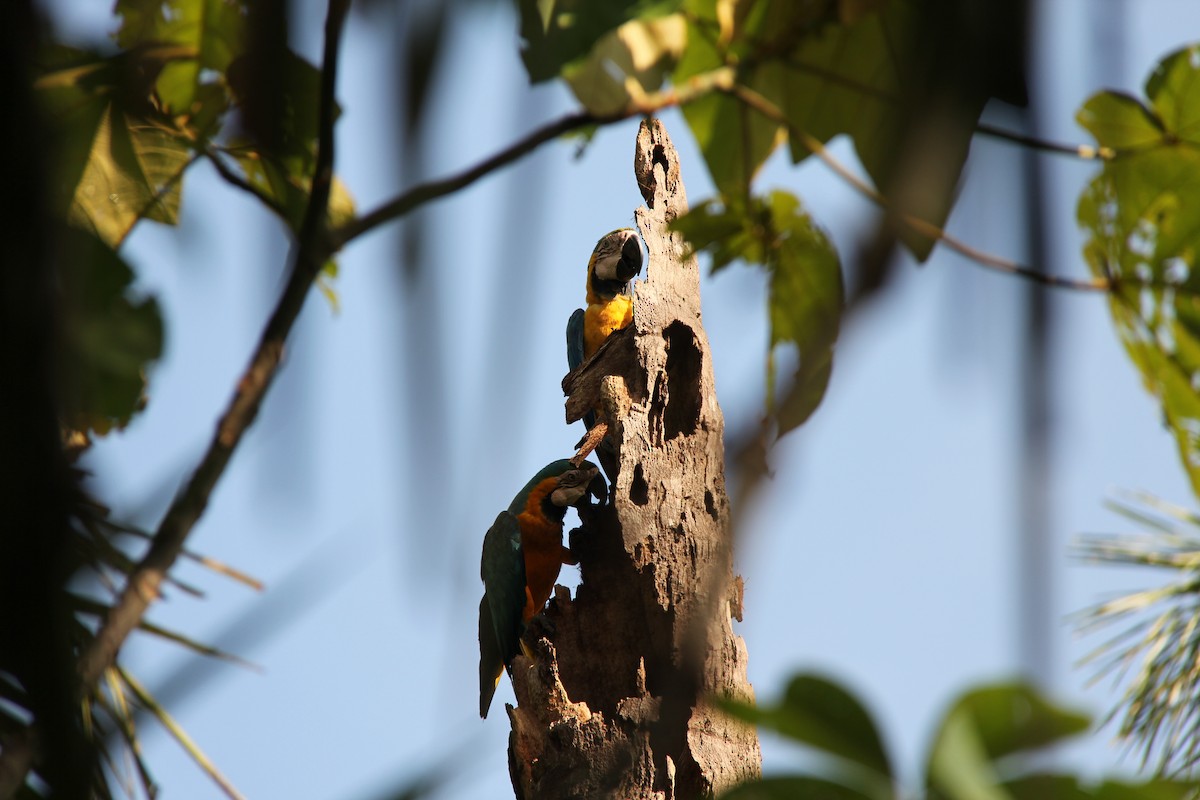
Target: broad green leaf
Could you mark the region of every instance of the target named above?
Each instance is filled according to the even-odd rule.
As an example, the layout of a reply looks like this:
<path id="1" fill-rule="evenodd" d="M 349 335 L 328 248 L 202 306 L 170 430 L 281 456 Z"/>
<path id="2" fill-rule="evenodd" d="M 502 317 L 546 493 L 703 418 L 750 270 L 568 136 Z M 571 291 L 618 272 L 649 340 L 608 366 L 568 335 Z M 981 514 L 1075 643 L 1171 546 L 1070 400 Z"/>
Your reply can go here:
<path id="1" fill-rule="evenodd" d="M 747 196 L 754 177 L 770 155 L 783 140 L 784 132 L 780 125 L 747 108 L 735 99 L 723 94 L 713 93 L 687 104 L 682 110 L 715 184 L 723 194 L 736 197 Z M 727 55 L 714 39 L 710 26 L 714 21 L 691 17 L 688 23 L 687 46 L 675 69 L 672 80 L 677 85 L 682 85 L 691 77 L 724 66 Z M 751 87 L 769 96 L 777 94 L 772 88 L 779 75 L 776 70 L 763 67 L 740 77 Z"/>
<path id="2" fill-rule="evenodd" d="M 536 83 L 559 76 L 567 65 L 585 57 L 602 37 L 630 20 L 649 20 L 675 13 L 682 0 L 613 0 L 602 2 L 587 0 L 517 0 L 520 22 L 520 35 L 524 42 L 521 54 L 531 81 Z"/>
<path id="3" fill-rule="evenodd" d="M 101 116 L 93 140 L 89 159 L 75 189 L 72 206 L 68 216 L 72 223 L 91 230 L 108 246 L 118 248 L 139 220 L 145 217 L 173 225 L 178 218 L 182 174 L 194 159 L 188 148 L 171 130 L 126 114 L 111 105 Z"/>
<path id="4" fill-rule="evenodd" d="M 1135 98 L 1120 92 L 1106 91 L 1092 96 L 1077 113 L 1076 119 L 1080 125 L 1089 131 L 1102 146 L 1119 150 L 1145 147 L 1162 142 L 1164 133 L 1160 120 Z"/>
<path id="5" fill-rule="evenodd" d="M 65 228 L 60 240 L 59 283 L 62 295 L 63 325 L 60 383 L 64 426 L 74 430 L 106 433 L 112 426 L 123 427 L 142 404 L 146 369 L 161 355 L 163 331 L 157 304 L 153 298 L 131 298 L 132 271 L 106 243 L 84 232 Z"/>
<path id="6" fill-rule="evenodd" d="M 932 795 L 957 800 L 999 800 L 1010 796 L 999 784 L 995 762 L 1002 757 L 1019 752 L 1033 750 L 1086 731 L 1089 726 L 1089 718 L 1052 705 L 1031 688 L 1022 684 L 1003 684 L 970 691 L 955 703 L 944 719 L 930 751 L 926 779 Z"/>
<path id="7" fill-rule="evenodd" d="M 779 346 L 796 346 L 801 360 L 789 391 L 775 410 L 780 436 L 800 425 L 817 409 L 828 385 L 844 299 L 842 276 L 836 250 L 793 195 L 776 190 L 765 198 L 753 198 L 748 206 L 731 199 L 723 208 L 712 202 L 704 203 L 673 223 L 673 229 L 681 232 L 694 251 L 706 250 L 712 254 L 714 272 L 736 259 L 765 266 L 770 276 L 768 303 L 770 330 L 767 377 L 769 403 L 775 403 L 775 352 Z"/>
<path id="8" fill-rule="evenodd" d="M 1168 56 L 1161 61 L 1148 79 L 1144 91 L 1167 131 L 1180 140 L 1200 145 L 1200 45 L 1191 45 Z"/>
<path id="9" fill-rule="evenodd" d="M 877 11 L 850 7 L 842 18 L 853 21 L 818 25 L 781 64 L 777 93 L 763 92 L 783 110 L 792 126 L 824 142 L 841 133 L 851 135 L 858 158 L 876 186 L 888 196 L 896 210 L 942 227 L 952 206 L 955 189 L 967 156 L 976 121 L 983 108 L 984 97 L 966 98 L 956 114 L 929 124 L 928 136 L 936 137 L 936 168 L 927 163 L 920 168 L 919 180 L 910 176 L 898 183 L 898 160 L 914 126 L 928 122 L 909 118 L 911 87 L 921 86 L 929 78 L 916 68 L 926 61 L 921 49 L 933 45 L 919 25 L 919 10 L 914 0 L 890 0 Z M 928 256 L 935 242 L 904 227 L 899 233 L 906 246 L 921 261 Z M 793 136 L 790 143 L 793 161 L 798 162 L 811 155 L 801 139 Z"/>
<path id="10" fill-rule="evenodd" d="M 1019 751 L 1039 748 L 1086 731 L 1091 723 L 1087 716 L 1053 705 L 1032 688 L 1024 684 L 1016 683 L 990 686 L 970 691 L 956 702 L 946 717 L 947 722 L 960 717 L 967 720 L 978 736 L 988 758 L 994 760 Z"/>
<path id="11" fill-rule="evenodd" d="M 601 38 L 586 57 L 564 67 L 562 73 L 575 95 L 587 110 L 598 115 L 615 113 L 627 107 L 631 101 L 640 101 L 647 93 L 659 90 L 665 77 L 683 52 L 687 39 L 687 25 L 681 13 L 658 18 L 631 20 Z"/>
<path id="12" fill-rule="evenodd" d="M 891 768 L 878 731 L 870 715 L 856 698 L 840 686 L 826 679 L 812 675 L 797 675 L 789 684 L 783 701 L 776 706 L 752 705 L 730 700 L 721 701 L 722 708 L 743 720 L 775 731 L 796 741 L 856 763 L 871 770 L 878 776 L 891 776 Z"/>
<path id="13" fill-rule="evenodd" d="M 719 796 L 721 800 L 880 800 L 878 795 L 868 794 L 853 787 L 821 778 L 806 776 L 789 776 L 785 777 L 770 777 L 749 781 L 733 788 Z"/>
<path id="14" fill-rule="evenodd" d="M 115 10 L 123 21 L 115 37 L 119 46 L 127 50 L 151 44 L 172 44 L 187 48 L 192 57 L 174 60 L 165 65 L 156 82 L 156 91 L 164 111 L 172 116 L 201 114 L 203 100 L 210 99 L 200 88 L 214 81 L 244 49 L 247 9 L 241 0 L 118 0 Z"/>
<path id="15" fill-rule="evenodd" d="M 165 117 L 155 111 L 130 77 L 151 80 L 163 63 L 153 58 L 141 59 L 132 55 L 103 59 L 89 52 L 60 50 L 45 54 L 42 73 L 34 84 L 56 138 L 57 168 L 54 195 L 57 207 L 76 225 L 91 230 L 111 247 L 117 248 L 139 220 L 146 217 L 169 224 L 177 222 L 183 173 L 194 159 L 187 138 Z"/>

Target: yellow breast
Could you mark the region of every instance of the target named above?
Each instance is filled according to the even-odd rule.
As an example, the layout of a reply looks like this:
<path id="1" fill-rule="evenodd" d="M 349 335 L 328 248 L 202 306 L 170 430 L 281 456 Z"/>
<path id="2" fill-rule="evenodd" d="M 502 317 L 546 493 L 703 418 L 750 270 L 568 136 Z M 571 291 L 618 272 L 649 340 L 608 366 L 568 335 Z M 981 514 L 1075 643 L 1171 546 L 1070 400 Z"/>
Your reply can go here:
<path id="1" fill-rule="evenodd" d="M 615 331 L 626 327 L 632 322 L 632 298 L 626 295 L 618 295 L 609 301 L 589 304 L 585 312 L 584 337 L 584 358 L 590 358 L 604 341 Z"/>

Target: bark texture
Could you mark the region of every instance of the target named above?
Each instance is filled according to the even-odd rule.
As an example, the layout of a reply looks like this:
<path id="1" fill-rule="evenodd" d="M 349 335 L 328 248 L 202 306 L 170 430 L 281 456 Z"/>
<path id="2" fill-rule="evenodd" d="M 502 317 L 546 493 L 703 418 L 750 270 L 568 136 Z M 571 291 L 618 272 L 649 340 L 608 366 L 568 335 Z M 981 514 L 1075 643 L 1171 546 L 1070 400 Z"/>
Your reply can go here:
<path id="1" fill-rule="evenodd" d="M 579 561 L 583 580 L 574 599 L 560 586 L 545 615 L 535 619 L 526 636 L 534 658 L 517 657 L 512 674 L 518 707 L 511 708 L 510 771 L 517 798 L 699 798 L 760 774 L 760 750 L 754 729 L 723 716 L 707 702 L 708 695 L 754 697 L 746 676 L 747 653 L 742 639 L 733 633 L 731 617 L 741 618 L 740 582 L 732 575 L 728 502 L 724 481 L 723 418 L 716 398 L 709 347 L 701 322 L 698 267 L 666 225 L 688 209 L 676 152 L 660 121 L 644 121 L 637 137 L 635 176 L 646 203 L 635 215 L 649 254 L 645 280 L 636 284 L 633 324 L 610 338 L 594 357 L 564 379 L 569 422 L 598 407 L 610 426 L 603 456 L 611 481 L 609 504 L 581 511 L 582 526 L 570 533 L 570 544 Z"/>

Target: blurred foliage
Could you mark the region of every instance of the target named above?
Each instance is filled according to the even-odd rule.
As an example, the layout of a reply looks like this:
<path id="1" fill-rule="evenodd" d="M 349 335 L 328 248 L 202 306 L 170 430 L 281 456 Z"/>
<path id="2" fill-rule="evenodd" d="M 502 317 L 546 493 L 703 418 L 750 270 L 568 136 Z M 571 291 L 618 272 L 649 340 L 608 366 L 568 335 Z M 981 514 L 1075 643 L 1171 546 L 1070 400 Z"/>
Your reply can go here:
<path id="1" fill-rule="evenodd" d="M 154 298 L 131 300 L 129 295 L 134 273 L 112 249 L 85 231 L 68 229 L 59 242 L 61 253 L 59 276 L 60 302 L 64 330 L 61 335 L 61 355 L 58 363 L 62 422 L 66 430 L 105 435 L 112 427 L 123 427 L 144 402 L 145 368 L 160 356 L 162 348 L 162 320 Z"/>
<path id="2" fill-rule="evenodd" d="M 776 190 L 765 197 L 753 197 L 746 203 L 732 197 L 725 208 L 711 200 L 696 207 L 672 224 L 696 250 L 710 252 L 714 273 L 736 260 L 763 266 L 770 275 L 768 301 L 770 336 L 767 373 L 769 403 L 776 402 L 774 354 L 780 345 L 795 345 L 800 354 L 799 367 L 786 394 L 774 411 L 781 435 L 803 423 L 819 405 L 829 381 L 844 296 L 842 275 L 837 254 L 827 236 L 819 229 L 794 195 Z"/>
<path id="3" fill-rule="evenodd" d="M 1084 633 L 1120 628 L 1081 662 L 1095 670 L 1094 682 L 1110 677 L 1115 685 L 1126 684 L 1125 693 L 1105 721 L 1120 720 L 1116 731 L 1132 751 L 1139 751 L 1142 769 L 1152 766 L 1159 775 L 1200 777 L 1200 662 L 1196 659 L 1200 651 L 1200 516 L 1150 495 L 1138 494 L 1110 505 L 1116 511 L 1146 529 L 1137 535 L 1094 535 L 1083 538 L 1078 547 L 1079 556 L 1098 563 L 1167 569 L 1175 577 L 1163 585 L 1105 601 L 1077 615 L 1077 627 Z"/>
<path id="4" fill-rule="evenodd" d="M 806 774 L 767 777 L 745 783 L 723 793 L 720 800 L 891 800 L 920 796 L 933 800 L 1059 800 L 1095 798 L 1106 800 L 1185 800 L 1197 790 L 1193 782 L 1161 779 L 1138 783 L 1111 781 L 1091 782 L 1073 774 L 1043 772 L 1046 749 L 1089 730 L 1089 718 L 1052 704 L 1031 687 L 1019 683 L 989 685 L 970 690 L 956 700 L 938 724 L 928 751 L 921 793 L 902 789 L 875 722 L 859 700 L 837 683 L 817 675 L 801 674 L 792 678 L 782 700 L 774 705 L 755 705 L 724 699 L 719 704 L 734 717 L 773 731 L 813 752 L 813 766 Z"/>
<path id="5" fill-rule="evenodd" d="M 1164 420 L 1175 436 L 1182 461 L 1195 492 L 1200 495 L 1200 310 L 1197 302 L 1200 277 L 1195 260 L 1200 249 L 1200 46 L 1192 46 L 1165 57 L 1144 84 L 1145 101 L 1116 92 L 1101 92 L 1088 99 L 1076 118 L 1111 155 L 1079 200 L 1078 219 L 1088 236 L 1083 253 L 1093 273 L 1112 282 L 1109 305 L 1117 330 L 1146 387 L 1161 402 Z"/>
<path id="6" fill-rule="evenodd" d="M 849 136 L 868 176 L 881 191 L 896 190 L 889 200 L 894 210 L 939 227 L 945 223 L 986 92 L 976 87 L 936 131 L 936 164 L 905 184 L 897 181 L 922 95 L 939 79 L 928 55 L 936 33 L 925 26 L 927 9 L 913 0 L 815 0 L 799 3 L 776 0 L 696 0 L 602 4 L 605 10 L 579 11 L 587 3 L 518 1 L 526 67 L 533 82 L 560 75 L 586 110 L 601 117 L 670 101 L 671 93 L 708 85 L 711 89 L 689 97 L 681 108 L 720 195 L 698 207 L 678 228 L 697 250 L 713 252 L 716 270 L 732 257 L 763 266 L 771 276 L 769 311 L 772 331 L 767 362 L 768 408 L 781 435 L 803 423 L 819 404 L 829 380 L 843 294 L 837 254 L 787 193 L 753 194 L 754 179 L 764 162 L 786 141 L 794 163 L 807 159 L 813 139 L 823 143 L 843 133 Z M 774 354 L 780 343 L 796 344 L 801 361 L 793 384 L 782 399 L 776 396 Z M 917 259 L 926 259 L 935 243 L 927 232 L 900 225 L 896 233 Z M 771 119 L 728 91 L 731 83 L 751 89 L 780 114 Z"/>
<path id="7" fill-rule="evenodd" d="M 936 17 L 957 5 L 904 0 L 624 0 L 516 0 L 524 64 L 533 83 L 561 77 L 596 125 L 679 104 L 719 194 L 674 223 L 693 250 L 710 254 L 715 272 L 738 260 L 767 271 L 770 335 L 765 369 L 769 410 L 781 434 L 800 426 L 818 407 L 828 384 L 845 298 L 838 252 L 795 195 L 754 186 L 761 166 L 786 143 L 792 163 L 804 161 L 816 146 L 844 134 L 891 216 L 912 216 L 927 227 L 900 226 L 894 234 L 918 261 L 928 257 L 951 208 L 978 117 L 992 90 L 985 82 L 955 81 L 955 65 L 931 57 L 960 44 L 956 28 Z M 146 401 L 147 377 L 163 350 L 164 326 L 155 298 L 142 296 L 119 250 L 140 220 L 178 224 L 186 174 L 193 164 L 206 160 L 229 185 L 251 194 L 295 233 L 308 203 L 316 152 L 319 70 L 286 46 L 286 14 L 272 20 L 275 38 L 256 39 L 249 0 L 117 0 L 112 44 L 86 49 L 47 41 L 39 53 L 34 85 L 50 129 L 51 194 L 59 223 L 60 353 L 63 427 L 84 437 L 126 424 Z M 1200 494 L 1200 326 L 1193 269 L 1200 227 L 1200 49 L 1192 47 L 1163 59 L 1146 83 L 1144 100 L 1111 91 L 1092 97 L 1077 118 L 1098 140 L 1105 163 L 1080 200 L 1077 217 L 1090 236 L 1083 253 L 1094 273 L 1110 281 L 1113 319 L 1149 390 L 1158 397 L 1196 491 Z M 1038 773 L 1025 757 L 1085 729 L 1086 720 L 1048 703 L 1026 686 L 984 688 L 964 696 L 949 712 L 932 744 L 924 782 L 928 798 L 1182 797 L 1177 783 L 1087 785 L 1075 776 Z M 777 707 L 727 706 L 735 714 L 823 753 L 824 773 L 763 780 L 734 790 L 727 797 L 895 798 L 894 768 L 872 717 L 851 694 L 824 679 L 800 675 Z M 1099 622 L 1166 600 L 1175 603 L 1118 655 L 1120 665 L 1142 650 L 1151 654 L 1130 695 L 1123 735 L 1169 744 L 1159 768 L 1190 766 L 1197 758 L 1195 671 L 1173 657 L 1198 650 L 1194 549 L 1170 564 L 1186 572 L 1185 581 L 1167 590 L 1096 610 Z M 105 748 L 124 741 L 143 792 L 152 797 L 157 789 L 141 756 L 133 717 L 138 708 L 155 716 L 232 797 L 235 792 L 137 680 L 117 665 L 82 699 L 81 720 Z M 113 523 L 102 509 L 81 502 L 75 510 L 77 566 L 103 591 L 67 593 L 70 609 L 83 621 L 105 614 L 135 565 L 120 538 L 144 535 Z M 455 15 L 440 9 L 409 33 L 408 133 L 428 101 L 433 69 Z M 21 681 L 0 671 L 0 732 L 28 729 Z M 357 214 L 348 187 L 334 177 L 326 227 L 342 227 Z M 141 630 L 210 657 L 229 655 L 143 620 Z M 776 357 L 794 346 L 800 362 L 789 386 L 777 388 Z M 329 261 L 316 284 L 336 309 L 337 263 Z M 750 90 L 778 115 L 747 106 L 734 87 Z M 1146 556 L 1112 547 L 1099 556 L 1133 561 Z M 78 623 L 78 648 L 87 647 L 93 627 Z M 958 92 L 951 107 L 932 104 L 929 98 Z"/>
<path id="8" fill-rule="evenodd" d="M 111 798 L 114 792 L 108 781 L 113 779 L 129 797 L 135 797 L 134 782 L 146 797 L 154 797 L 159 790 L 148 765 L 144 761 L 135 718 L 145 712 L 158 719 L 195 762 L 231 797 L 241 797 L 198 746 L 129 672 L 119 665 L 108 668 L 98 686 L 86 687 L 79 705 L 84 732 L 99 751 L 107 773 L 94 776 L 92 790 L 96 798 Z M 137 564 L 128 554 L 127 539 L 149 540 L 149 533 L 112 521 L 107 509 L 78 492 L 72 499 L 70 515 L 73 535 L 69 557 L 74 577 L 71 588 L 64 593 L 64 602 L 74 618 L 73 635 L 75 651 L 83 651 L 93 639 L 95 630 L 92 620 L 102 618 L 118 600 L 121 588 Z M 31 701 L 20 679 L 0 669 L 0 733 L 10 736 L 29 729 Z M 180 633 L 143 619 L 137 628 L 145 634 L 174 643 L 199 655 L 253 667 L 242 659 Z M 185 551 L 184 556 L 214 572 L 254 589 L 262 589 L 260 581 L 209 557 Z M 168 577 L 168 583 L 174 590 L 198 597 L 203 594 L 196 588 Z M 52 787 L 52 776 L 44 776 Z"/>
<path id="9" fill-rule="evenodd" d="M 53 135 L 53 199 L 67 225 L 90 236 L 67 231 L 59 259 L 64 266 L 63 289 L 67 313 L 64 338 L 64 425 L 68 430 L 101 434 L 126 423 L 142 405 L 146 373 L 162 351 L 162 322 L 152 297 L 135 303 L 127 297 L 132 274 L 116 253 L 139 221 L 146 219 L 170 225 L 178 223 L 185 172 L 199 159 L 230 157 L 241 175 L 222 162 L 216 165 L 223 176 L 252 191 L 294 231 L 299 228 L 308 196 L 316 148 L 318 69 L 293 53 L 272 66 L 282 74 L 278 136 L 268 143 L 228 131 L 233 112 L 241 109 L 260 77 L 246 60 L 248 6 L 226 0 L 122 0 L 116 4 L 115 53 L 49 44 L 42 48 L 34 86 Z M 329 206 L 329 226 L 342 225 L 356 214 L 352 197 L 343 183 L 335 178 Z M 335 263 L 322 274 L 321 290 L 336 308 Z"/>

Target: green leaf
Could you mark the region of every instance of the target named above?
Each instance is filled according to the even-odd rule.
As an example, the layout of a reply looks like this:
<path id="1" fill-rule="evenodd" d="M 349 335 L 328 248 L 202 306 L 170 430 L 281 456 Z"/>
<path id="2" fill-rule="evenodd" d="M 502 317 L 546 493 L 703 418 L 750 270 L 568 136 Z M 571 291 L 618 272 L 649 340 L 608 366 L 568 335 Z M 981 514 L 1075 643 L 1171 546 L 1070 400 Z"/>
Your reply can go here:
<path id="1" fill-rule="evenodd" d="M 826 235 L 819 229 L 794 195 L 776 190 L 764 198 L 753 198 L 748 205 L 732 198 L 722 207 L 713 202 L 703 203 L 672 223 L 672 229 L 681 232 L 693 250 L 711 252 L 714 272 L 735 260 L 764 265 L 770 276 L 768 301 L 770 332 L 767 372 L 768 402 L 775 403 L 775 352 L 779 346 L 796 346 L 801 358 L 791 388 L 775 410 L 780 436 L 802 424 L 820 404 L 828 384 L 844 300 L 844 290 L 838 255 Z"/>
<path id="2" fill-rule="evenodd" d="M 161 355 L 163 331 L 157 303 L 153 298 L 130 299 L 133 272 L 110 247 L 87 233 L 64 228 L 60 241 L 61 252 L 59 280 L 64 320 L 63 325 L 60 382 L 64 425 L 71 429 L 105 434 L 112 426 L 123 427 L 142 405 L 146 369 Z"/>
<path id="3" fill-rule="evenodd" d="M 557 77 L 567 65 L 586 56 L 603 36 L 626 22 L 636 19 L 648 20 L 674 13 L 680 6 L 682 0 L 610 0 L 606 2 L 593 2 L 589 0 L 517 0 L 520 22 L 520 35 L 524 42 L 521 54 L 531 81 L 535 83 Z"/>
<path id="4" fill-rule="evenodd" d="M 929 135 L 937 135 L 937 168 L 924 167 L 919 180 L 908 179 L 897 184 L 897 160 L 914 124 L 922 124 L 909 116 L 911 88 L 924 85 L 929 79 L 916 68 L 927 61 L 921 48 L 932 46 L 920 25 L 920 12 L 914 0 L 891 0 L 879 12 L 849 8 L 842 23 L 818 25 L 780 65 L 776 93 L 762 92 L 779 106 L 794 127 L 824 142 L 841 133 L 851 135 L 858 158 L 876 186 L 889 197 L 895 210 L 943 227 L 953 203 L 954 194 L 985 97 L 966 98 L 952 119 L 947 117 L 929 128 Z M 907 248 L 920 260 L 926 259 L 936 242 L 905 227 L 898 232 Z M 801 139 L 793 136 L 790 141 L 792 159 L 798 163 L 811 154 Z"/>
<path id="5" fill-rule="evenodd" d="M 770 339 L 772 351 L 780 344 L 795 344 L 800 351 L 801 363 L 790 392 L 778 410 L 780 435 L 800 426 L 817 407 L 823 397 L 831 372 L 834 345 L 838 335 L 844 299 L 844 290 L 838 256 L 829 240 L 800 206 L 798 199 L 786 193 L 777 191 L 769 195 L 773 227 L 782 234 L 777 259 L 771 277 L 769 303 L 771 330 Z"/>
<path id="6" fill-rule="evenodd" d="M 826 679 L 812 675 L 797 675 L 789 684 L 783 701 L 775 707 L 751 705 L 731 700 L 720 701 L 722 708 L 740 719 L 775 731 L 794 740 L 858 764 L 883 777 L 891 776 L 891 768 L 878 731 L 870 715 L 858 700 L 842 687 Z"/>
<path id="7" fill-rule="evenodd" d="M 1019 683 L 1012 683 L 985 687 L 967 692 L 953 707 L 946 719 L 961 717 L 968 720 L 978 735 L 988 757 L 993 760 L 1020 751 L 1039 748 L 1084 732 L 1089 728 L 1090 721 L 1087 716 L 1056 706 L 1046 700 L 1032 687 Z"/>
<path id="8" fill-rule="evenodd" d="M 932 795 L 960 800 L 1001 800 L 1009 796 L 1000 785 L 994 762 L 1002 757 L 1022 751 L 1033 750 L 1086 731 L 1089 725 L 1089 718 L 1052 705 L 1031 688 L 1022 684 L 1003 684 L 970 691 L 955 703 L 944 719 L 930 751 L 926 779 Z"/>
<path id="9" fill-rule="evenodd" d="M 1145 88 L 1146 94 L 1166 129 L 1178 139 L 1200 145 L 1200 45 L 1192 45 L 1167 56 L 1161 61 L 1148 79 Z"/>
<path id="10" fill-rule="evenodd" d="M 847 785 L 819 778 L 807 776 L 790 776 L 786 777 L 771 777 L 748 781 L 733 788 L 719 796 L 721 800 L 878 800 L 878 796 L 866 793 Z"/>
<path id="11" fill-rule="evenodd" d="M 118 248 L 139 220 L 145 217 L 173 225 L 178 221 L 182 174 L 194 159 L 187 146 L 170 130 L 128 115 L 111 106 L 102 115 L 96 128 L 89 159 L 77 186 L 68 218 L 78 226 L 91 229 L 104 243 L 114 248 Z"/>
<path id="12" fill-rule="evenodd" d="M 150 44 L 172 44 L 187 48 L 192 57 L 172 61 L 163 67 L 155 86 L 163 111 L 172 115 L 198 114 L 203 104 L 196 101 L 209 99 L 200 88 L 215 80 L 244 49 L 247 11 L 245 3 L 231 0 L 118 0 L 114 11 L 122 18 L 122 24 L 116 34 L 117 45 L 127 50 Z"/>
<path id="13" fill-rule="evenodd" d="M 155 57 L 123 56 L 105 59 L 91 53 L 61 49 L 43 54 L 43 72 L 34 84 L 55 136 L 56 151 L 55 204 L 75 225 L 91 230 L 110 247 L 117 248 L 139 220 L 146 217 L 169 224 L 177 223 L 183 173 L 194 160 L 188 140 L 169 120 L 154 110 L 136 81 L 153 78 L 163 62 Z"/>
<path id="14" fill-rule="evenodd" d="M 577 98 L 586 109 L 596 115 L 615 113 L 644 98 L 647 93 L 658 90 L 683 51 L 687 41 L 687 25 L 681 13 L 658 18 L 631 20 L 601 38 L 585 58 L 576 60 L 563 68 L 562 73 Z"/>
<path id="15" fill-rule="evenodd" d="M 1112 91 L 1104 91 L 1093 95 L 1076 114 L 1076 121 L 1090 132 L 1100 145 L 1115 149 L 1127 149 L 1144 147 L 1162 142 L 1164 133 L 1161 121 L 1137 99 L 1123 93 Z"/>
<path id="16" fill-rule="evenodd" d="M 747 197 L 754 177 L 770 155 L 783 140 L 783 130 L 780 125 L 747 108 L 735 99 L 721 93 L 711 93 L 686 105 L 682 110 L 715 184 L 723 194 L 735 197 Z M 675 69 L 672 80 L 677 85 L 682 85 L 691 77 L 723 66 L 726 62 L 725 53 L 714 39 L 705 20 L 692 17 L 688 21 L 687 46 Z M 769 85 L 777 79 L 777 72 L 768 68 L 763 68 L 742 77 L 751 87 L 768 95 L 775 94 Z"/>

